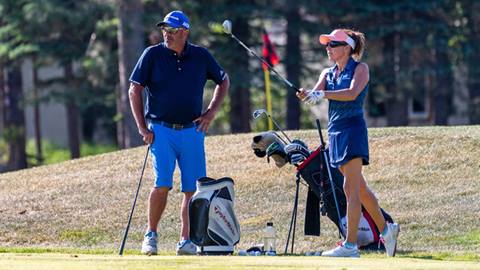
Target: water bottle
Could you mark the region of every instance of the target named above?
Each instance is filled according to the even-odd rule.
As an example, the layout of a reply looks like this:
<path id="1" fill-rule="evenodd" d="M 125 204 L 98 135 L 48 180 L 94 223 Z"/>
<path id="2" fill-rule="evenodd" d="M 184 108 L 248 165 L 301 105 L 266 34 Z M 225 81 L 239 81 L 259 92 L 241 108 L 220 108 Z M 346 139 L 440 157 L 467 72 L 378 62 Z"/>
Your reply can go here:
<path id="1" fill-rule="evenodd" d="M 263 239 L 264 249 L 266 255 L 275 255 L 276 253 L 276 231 L 274 227 L 273 226 L 273 222 L 268 222 L 266 227 L 264 231 Z"/>

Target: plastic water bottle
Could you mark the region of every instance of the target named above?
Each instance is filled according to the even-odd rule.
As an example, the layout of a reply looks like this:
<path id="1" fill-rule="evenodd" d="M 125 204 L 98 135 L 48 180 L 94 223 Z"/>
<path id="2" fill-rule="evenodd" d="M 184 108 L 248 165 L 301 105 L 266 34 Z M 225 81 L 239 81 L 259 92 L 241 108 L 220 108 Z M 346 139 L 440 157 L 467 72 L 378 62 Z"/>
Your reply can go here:
<path id="1" fill-rule="evenodd" d="M 276 231 L 274 227 L 273 226 L 273 222 L 268 222 L 266 227 L 264 231 L 263 240 L 265 254 L 270 255 L 275 255 L 276 253 Z"/>

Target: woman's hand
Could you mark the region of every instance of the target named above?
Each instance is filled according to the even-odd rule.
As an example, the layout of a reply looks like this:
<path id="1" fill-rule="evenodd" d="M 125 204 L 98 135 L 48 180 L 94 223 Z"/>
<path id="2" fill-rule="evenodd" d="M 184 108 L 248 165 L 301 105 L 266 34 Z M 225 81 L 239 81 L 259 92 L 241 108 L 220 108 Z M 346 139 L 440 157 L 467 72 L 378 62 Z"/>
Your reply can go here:
<path id="1" fill-rule="evenodd" d="M 321 99 L 323 99 L 325 95 L 324 91 L 320 90 L 304 90 L 302 87 L 296 96 L 300 98 L 300 99 L 308 104 L 312 104 L 311 105 L 319 103 Z"/>
<path id="2" fill-rule="evenodd" d="M 296 93 L 297 97 L 301 100 L 303 101 L 306 97 L 308 94 L 308 90 L 306 90 L 302 88 L 299 89 L 300 91 Z"/>

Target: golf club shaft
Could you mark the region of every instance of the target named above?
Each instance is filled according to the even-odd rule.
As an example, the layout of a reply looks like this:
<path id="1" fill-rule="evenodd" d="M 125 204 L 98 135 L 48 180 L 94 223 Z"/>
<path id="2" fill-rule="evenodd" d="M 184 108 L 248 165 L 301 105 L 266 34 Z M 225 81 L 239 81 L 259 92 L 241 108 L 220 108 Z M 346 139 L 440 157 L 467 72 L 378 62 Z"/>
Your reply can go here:
<path id="1" fill-rule="evenodd" d="M 279 125 L 273 118 L 272 116 L 271 118 L 271 115 L 267 113 L 267 115 L 272 121 L 279 131 L 285 136 L 289 143 L 293 142 L 290 139 Z"/>
<path id="2" fill-rule="evenodd" d="M 342 226 L 340 213 L 335 188 L 330 168 L 330 166 L 327 154 L 325 150 L 325 146 L 322 133 L 321 134 L 321 129 L 320 120 L 316 118 L 316 123 L 320 138 L 321 144 L 320 148 L 323 153 L 325 165 L 327 168 L 328 175 L 331 188 L 334 199 L 337 215 L 338 219 L 338 223 L 340 227 Z"/>
<path id="3" fill-rule="evenodd" d="M 320 138 L 321 147 L 324 148 L 325 146 L 325 144 L 323 136 L 321 130 L 320 120 L 318 119 L 316 119 L 316 123 Z"/>
<path id="4" fill-rule="evenodd" d="M 251 54 L 261 61 L 264 64 L 272 71 L 273 71 L 275 75 L 285 82 L 285 84 L 286 84 L 297 92 L 300 92 L 299 88 L 294 85 L 289 81 L 277 72 L 269 63 L 259 56 L 234 35 L 231 32 L 230 34 L 233 39 L 234 39 Z"/>
<path id="5" fill-rule="evenodd" d="M 124 249 L 131 222 L 139 192 L 141 185 L 142 180 L 147 161 L 150 148 L 150 144 L 147 148 L 147 150 L 143 164 L 140 178 L 138 184 L 136 192 L 129 216 L 127 225 L 124 234 L 120 248 L 119 253 L 120 256 L 124 255 L 123 254 Z"/>
<path id="6" fill-rule="evenodd" d="M 323 151 L 324 158 L 326 168 L 327 166 L 328 177 L 329 175 L 329 180 L 334 199 L 337 215 L 338 219 L 338 223 L 341 228 L 342 226 L 341 219 L 338 202 L 336 194 L 335 187 L 332 176 L 330 168 L 330 166 L 326 151 L 324 150 L 320 150 Z"/>

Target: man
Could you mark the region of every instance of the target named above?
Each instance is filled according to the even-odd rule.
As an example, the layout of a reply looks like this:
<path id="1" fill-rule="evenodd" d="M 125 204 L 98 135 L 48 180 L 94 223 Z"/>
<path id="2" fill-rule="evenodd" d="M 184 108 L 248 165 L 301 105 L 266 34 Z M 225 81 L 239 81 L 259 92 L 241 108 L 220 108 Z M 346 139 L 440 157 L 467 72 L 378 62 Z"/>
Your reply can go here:
<path id="1" fill-rule="evenodd" d="M 204 48 L 187 42 L 190 27 L 188 17 L 181 11 L 172 11 L 157 25 L 162 30 L 164 42 L 147 48 L 138 61 L 130 77 L 131 82 L 129 92 L 130 104 L 140 134 L 145 142 L 151 145 L 151 150 L 155 179 L 154 186 L 150 192 L 148 211 L 148 227 L 142 246 L 142 253 L 152 255 L 157 254 L 157 227 L 167 202 L 168 193 L 172 186 L 174 169 L 177 161 L 181 172 L 181 190 L 184 194 L 181 209 L 181 238 L 177 246 L 177 255 L 196 254 L 196 247 L 189 239 L 188 204 L 196 189 L 196 179 L 206 176 L 206 167 L 204 145 L 204 137 L 222 102 L 227 93 L 230 83 L 227 75 L 209 52 Z M 207 79 L 213 80 L 216 84 L 213 96 L 207 109 L 202 113 L 204 87 Z M 146 110 L 144 115 L 142 91 L 146 91 Z"/>

